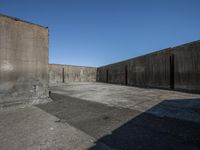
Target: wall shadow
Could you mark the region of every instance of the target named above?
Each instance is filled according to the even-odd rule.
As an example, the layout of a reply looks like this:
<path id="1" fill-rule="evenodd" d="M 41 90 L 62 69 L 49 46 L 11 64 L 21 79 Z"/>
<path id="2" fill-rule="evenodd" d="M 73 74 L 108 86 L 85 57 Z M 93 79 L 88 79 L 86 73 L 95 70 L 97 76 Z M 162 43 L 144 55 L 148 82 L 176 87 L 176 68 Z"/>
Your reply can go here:
<path id="1" fill-rule="evenodd" d="M 132 119 L 118 128 L 114 130 L 109 134 L 102 137 L 96 141 L 96 145 L 90 148 L 89 150 L 95 150 L 99 149 L 98 147 L 98 143 L 102 143 L 108 146 L 109 148 L 119 150 L 200 150 L 200 99 L 178 99 L 176 100 L 166 100 L 162 102 L 143 113 Z"/>

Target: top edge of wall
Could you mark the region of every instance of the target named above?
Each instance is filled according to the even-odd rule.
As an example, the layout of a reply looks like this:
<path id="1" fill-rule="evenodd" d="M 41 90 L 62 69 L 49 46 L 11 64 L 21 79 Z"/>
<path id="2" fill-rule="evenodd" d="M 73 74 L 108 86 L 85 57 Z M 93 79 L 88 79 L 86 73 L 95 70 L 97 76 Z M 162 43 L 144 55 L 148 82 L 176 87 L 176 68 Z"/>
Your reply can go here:
<path id="1" fill-rule="evenodd" d="M 184 46 L 196 43 L 200 43 L 200 40 L 195 40 L 197 41 L 194 41 L 183 44 L 173 47 L 174 48 L 180 47 L 184 47 Z"/>
<path id="2" fill-rule="evenodd" d="M 136 59 L 150 55 L 156 54 L 157 53 L 161 53 L 167 50 L 171 50 L 175 48 L 185 46 L 190 44 L 199 43 L 200 41 L 200 40 L 195 40 L 197 41 L 194 41 L 183 44 L 177 46 L 171 47 L 166 48 L 152 52 L 139 56 L 128 59 L 113 63 L 105 65 L 98 67 L 97 68 L 107 67 L 118 64 L 123 63 L 125 63 L 133 59 Z"/>
<path id="3" fill-rule="evenodd" d="M 172 49 L 170 46 L 169 48 L 167 48 L 160 50 L 152 52 L 142 55 L 135 57 L 131 57 L 133 58 L 128 59 L 113 63 L 105 65 L 98 67 L 99 68 L 106 67 L 118 64 L 123 63 L 125 63 L 132 60 L 133 59 L 138 59 L 142 57 L 149 56 L 147 55 L 152 55 L 158 53 L 164 52 L 164 51 Z"/>
<path id="4" fill-rule="evenodd" d="M 27 21 L 14 17 L 10 16 L 0 13 L 0 17 L 4 17 L 17 21 L 19 21 L 33 25 L 39 26 L 39 27 L 47 29 L 49 28 L 38 24 Z"/>
<path id="5" fill-rule="evenodd" d="M 62 66 L 64 67 L 65 66 L 80 67 L 84 67 L 91 68 L 96 68 L 98 67 L 85 66 L 72 65 L 60 64 L 49 64 L 49 65 Z"/>

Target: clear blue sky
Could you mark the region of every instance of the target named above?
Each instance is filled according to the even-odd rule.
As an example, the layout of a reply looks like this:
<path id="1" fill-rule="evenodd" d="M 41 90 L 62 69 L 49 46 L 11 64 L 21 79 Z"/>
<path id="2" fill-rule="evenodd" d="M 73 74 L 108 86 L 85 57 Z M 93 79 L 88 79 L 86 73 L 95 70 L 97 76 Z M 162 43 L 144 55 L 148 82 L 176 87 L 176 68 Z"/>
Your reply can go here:
<path id="1" fill-rule="evenodd" d="M 32 22 L 40 24 L 44 26 L 48 26 L 50 30 L 49 62 L 52 63 L 78 65 L 95 66 L 99 66 L 127 59 L 165 48 L 170 47 L 200 39 L 200 0 L 53 0 L 0 0 L 0 13 L 20 18 Z"/>

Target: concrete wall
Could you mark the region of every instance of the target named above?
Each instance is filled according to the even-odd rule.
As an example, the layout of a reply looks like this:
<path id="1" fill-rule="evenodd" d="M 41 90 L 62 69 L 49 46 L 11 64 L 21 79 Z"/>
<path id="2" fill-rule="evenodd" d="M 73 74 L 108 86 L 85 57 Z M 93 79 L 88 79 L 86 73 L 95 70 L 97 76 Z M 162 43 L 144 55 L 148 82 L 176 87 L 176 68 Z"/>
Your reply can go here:
<path id="1" fill-rule="evenodd" d="M 15 103 L 31 103 L 43 101 L 48 97 L 48 29 L 43 27 L 14 18 L 0 15 L 0 105 L 4 104 Z"/>
<path id="2" fill-rule="evenodd" d="M 195 92 L 200 93 L 200 41 L 196 41 L 194 42 L 175 47 L 166 49 L 156 52 L 139 57 L 128 60 L 121 62 L 97 68 L 97 81 L 102 82 L 118 84 L 142 86 L 147 87 L 151 87 L 171 89 L 191 91 Z M 174 64 L 173 61 L 173 56 L 174 58 Z M 171 58 L 171 63 L 169 62 Z"/>
<path id="3" fill-rule="evenodd" d="M 49 82 L 50 84 L 61 83 L 78 82 L 95 82 L 96 80 L 96 68 L 92 67 L 75 66 L 65 65 L 53 64 L 49 64 Z"/>

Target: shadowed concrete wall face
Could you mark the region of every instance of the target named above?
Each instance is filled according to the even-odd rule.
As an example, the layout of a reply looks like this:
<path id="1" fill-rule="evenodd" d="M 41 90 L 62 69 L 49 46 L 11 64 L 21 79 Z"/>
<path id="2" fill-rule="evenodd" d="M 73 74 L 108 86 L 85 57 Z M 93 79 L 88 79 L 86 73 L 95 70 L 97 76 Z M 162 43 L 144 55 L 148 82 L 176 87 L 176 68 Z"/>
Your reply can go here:
<path id="1" fill-rule="evenodd" d="M 174 54 L 175 74 L 174 73 L 175 84 L 175 88 L 178 89 L 183 89 L 196 90 L 200 92 L 200 41 L 196 42 L 195 42 L 177 47 L 172 49 L 172 53 Z"/>
<path id="2" fill-rule="evenodd" d="M 165 49 L 160 51 L 149 54 L 139 57 L 135 58 L 125 61 L 109 65 L 97 68 L 97 81 L 102 82 L 113 83 L 117 84 L 132 85 L 148 87 L 164 88 L 169 89 L 185 90 L 189 91 L 200 92 L 200 41 L 194 42 L 172 48 Z"/>
<path id="3" fill-rule="evenodd" d="M 77 82 L 95 82 L 96 80 L 96 68 L 92 67 L 73 66 L 64 65 L 50 64 L 49 64 L 49 83 L 51 84 L 60 83 Z"/>
<path id="4" fill-rule="evenodd" d="M 17 20 L 1 15 L 0 16 L 0 104 L 11 103 L 30 103 L 39 102 L 43 100 L 48 97 L 48 29 L 29 23 Z"/>

